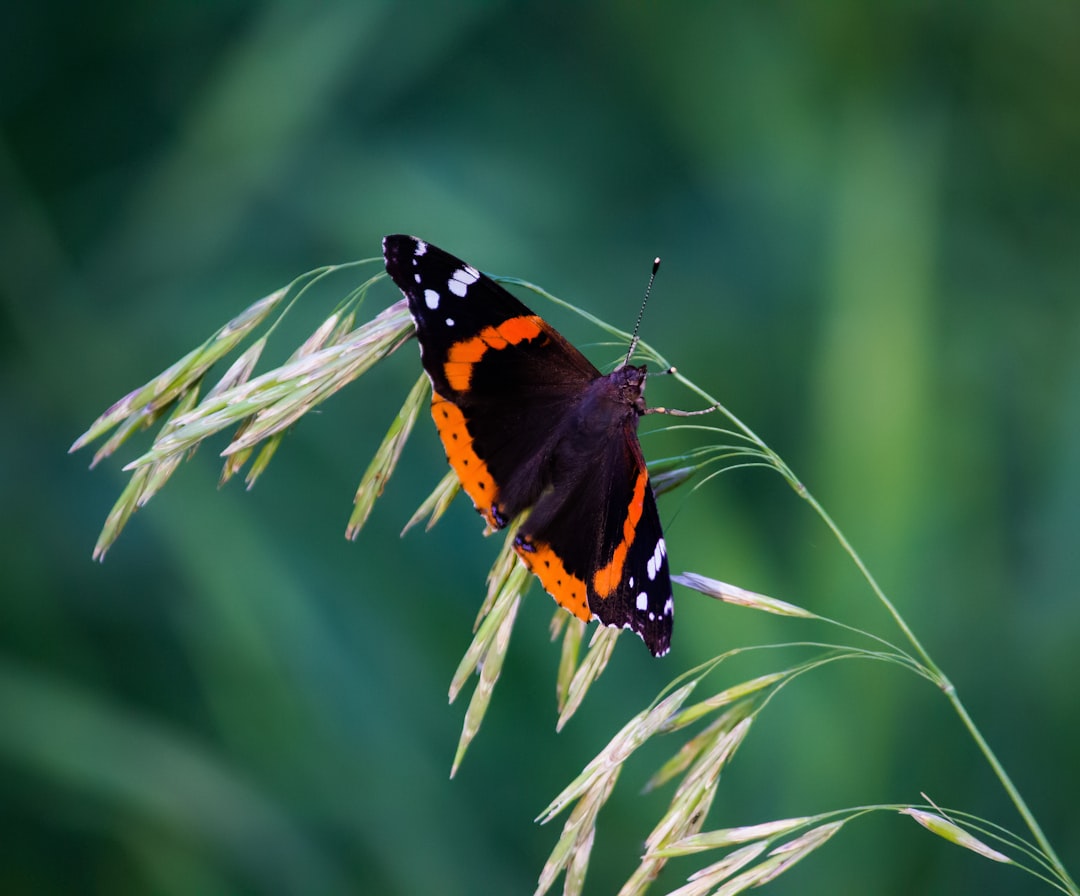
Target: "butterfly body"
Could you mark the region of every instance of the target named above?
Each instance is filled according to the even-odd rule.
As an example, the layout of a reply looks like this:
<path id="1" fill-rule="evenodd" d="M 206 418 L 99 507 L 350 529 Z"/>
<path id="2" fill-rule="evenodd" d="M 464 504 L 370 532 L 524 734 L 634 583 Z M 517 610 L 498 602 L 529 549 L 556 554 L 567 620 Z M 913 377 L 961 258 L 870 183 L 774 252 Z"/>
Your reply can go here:
<path id="1" fill-rule="evenodd" d="M 459 259 L 415 237 L 396 235 L 384 238 L 385 268 L 407 299 L 417 330 L 423 366 L 433 385 L 432 414 L 449 461 L 471 499 L 490 527 L 501 529 L 524 510 L 530 510 L 515 539 L 514 549 L 556 601 L 579 618 L 631 629 L 641 636 L 654 656 L 666 653 L 670 646 L 673 605 L 665 542 L 637 433 L 638 420 L 645 411 L 645 366 L 623 365 L 605 376 L 550 325 L 499 285 Z"/>

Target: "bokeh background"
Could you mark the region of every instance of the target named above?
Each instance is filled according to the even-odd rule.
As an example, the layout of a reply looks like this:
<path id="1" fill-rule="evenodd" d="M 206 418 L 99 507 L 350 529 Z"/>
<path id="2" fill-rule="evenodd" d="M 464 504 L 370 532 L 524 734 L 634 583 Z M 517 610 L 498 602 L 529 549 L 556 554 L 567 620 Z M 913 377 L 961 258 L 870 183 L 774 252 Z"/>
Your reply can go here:
<path id="1" fill-rule="evenodd" d="M 447 683 L 466 644 L 495 545 L 463 498 L 433 532 L 397 533 L 445 468 L 432 426 L 421 420 L 398 473 L 356 544 L 342 538 L 353 489 L 419 367 L 412 344 L 297 426 L 254 491 L 216 487 L 218 460 L 204 448 L 129 526 L 102 566 L 90 550 L 141 442 L 94 471 L 65 449 L 107 405 L 172 362 L 248 303 L 320 264 L 376 256 L 384 232 L 416 232 L 488 270 L 525 277 L 627 329 L 632 324 L 652 256 L 665 260 L 644 324 L 644 337 L 775 446 L 839 522 L 961 693 L 1074 875 L 1080 870 L 1080 601 L 1080 6 L 1071 3 L 569 4 L 50 2 L 8 4 L 0 37 L 0 508 L 0 893 L 529 893 L 561 827 L 531 821 L 598 749 L 675 674 L 731 646 L 831 635 L 679 591 L 674 652 L 657 662 L 629 637 L 569 728 L 553 733 L 556 649 L 547 639 L 551 600 L 531 591 L 485 725 L 454 782 L 447 777 L 465 705 L 446 706 Z M 840 665 L 803 679 L 771 704 L 725 776 L 708 827 L 728 827 L 863 803 L 919 800 L 919 792 L 1022 831 L 1019 820 L 940 693 L 894 668 Z M 827 531 L 778 476 L 751 469 L 661 500 L 673 563 L 897 636 Z M 772 893 L 1046 893 L 1031 879 L 937 840 L 906 819 L 881 815 L 854 825 L 772 886 Z M 614 893 L 669 795 L 636 793 L 669 746 L 632 762 L 603 817 L 586 892 Z M 282 359 L 363 273 L 294 313 L 270 349 Z M 536 306 L 603 365 L 619 354 L 572 314 Z M 692 407 L 693 399 L 665 380 L 651 382 L 651 402 Z M 699 443 L 689 436 L 643 436 L 653 458 Z M 776 666 L 758 658 L 717 676 L 717 689 Z M 674 890 L 699 863 L 673 863 L 653 891 Z"/>

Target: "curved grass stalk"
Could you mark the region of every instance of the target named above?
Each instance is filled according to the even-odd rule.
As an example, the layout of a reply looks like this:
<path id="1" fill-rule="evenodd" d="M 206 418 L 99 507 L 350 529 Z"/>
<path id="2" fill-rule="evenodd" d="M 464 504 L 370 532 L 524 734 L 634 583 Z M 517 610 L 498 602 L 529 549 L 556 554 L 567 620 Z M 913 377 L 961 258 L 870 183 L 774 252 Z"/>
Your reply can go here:
<path id="1" fill-rule="evenodd" d="M 811 507 L 830 531 L 861 574 L 876 598 L 885 609 L 916 653 L 929 678 L 941 689 L 992 770 L 1030 832 L 1053 872 L 1067 892 L 1080 896 L 1080 890 L 1067 871 L 1023 797 L 968 712 L 954 686 L 944 674 L 896 607 L 885 593 L 861 557 L 833 519 L 782 458 L 746 424 L 714 397 L 673 368 L 662 355 L 643 341 L 637 344 L 637 355 L 655 363 L 660 369 L 674 376 L 677 381 L 725 417 L 738 431 L 720 430 L 726 435 L 742 435 L 760 451 L 762 462 L 737 465 L 742 467 L 766 466 L 778 472 Z M 514 283 L 582 316 L 617 338 L 629 340 L 629 335 L 571 304 L 526 281 L 506 278 L 505 282 Z"/>
<path id="2" fill-rule="evenodd" d="M 889 599 L 858 553 L 833 519 L 782 459 L 742 421 L 704 391 L 676 371 L 675 378 L 692 391 L 712 404 L 761 449 L 762 455 L 792 486 L 800 497 L 807 501 L 834 536 L 855 565 L 877 599 L 882 604 L 917 654 L 928 673 L 928 677 L 940 687 L 996 776 L 1054 872 L 1070 893 L 1076 894 L 1080 892 L 1047 838 L 1040 825 L 993 750 L 972 719 L 954 686 L 944 674 L 895 606 Z"/>

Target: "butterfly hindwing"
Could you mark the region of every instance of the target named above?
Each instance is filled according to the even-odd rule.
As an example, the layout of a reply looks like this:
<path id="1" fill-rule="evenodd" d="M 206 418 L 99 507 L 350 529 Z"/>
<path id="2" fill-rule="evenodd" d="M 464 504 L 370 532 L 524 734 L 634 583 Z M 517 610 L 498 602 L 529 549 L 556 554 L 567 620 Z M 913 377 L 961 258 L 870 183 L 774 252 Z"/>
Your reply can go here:
<path id="1" fill-rule="evenodd" d="M 384 238 L 385 268 L 406 297 L 416 326 L 423 365 L 433 384 L 432 414 L 450 463 L 473 502 L 492 528 L 501 528 L 521 511 L 532 508 L 514 547 L 558 603 L 579 617 L 635 630 L 657 656 L 667 651 L 670 641 L 672 610 L 670 581 L 659 518 L 635 430 L 643 410 L 644 367 L 624 366 L 605 376 L 553 328 L 495 282 L 456 257 L 414 237 L 397 235 Z"/>
<path id="2" fill-rule="evenodd" d="M 515 546 L 520 556 L 557 600 L 581 618 L 596 618 L 606 625 L 628 628 L 640 635 L 654 655 L 666 653 L 670 645 L 673 605 L 665 542 L 653 493 L 634 430 L 626 424 L 620 438 L 615 434 L 604 444 L 604 451 L 592 454 L 579 477 L 572 475 L 573 463 L 563 465 L 562 487 L 545 492 L 523 524 Z"/>

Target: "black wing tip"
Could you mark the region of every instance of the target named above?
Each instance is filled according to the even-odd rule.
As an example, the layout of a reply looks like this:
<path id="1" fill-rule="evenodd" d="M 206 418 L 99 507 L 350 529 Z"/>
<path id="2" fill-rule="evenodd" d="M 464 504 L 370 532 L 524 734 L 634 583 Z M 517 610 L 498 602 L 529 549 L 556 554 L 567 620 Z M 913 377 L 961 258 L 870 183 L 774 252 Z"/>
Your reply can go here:
<path id="1" fill-rule="evenodd" d="M 391 234 L 383 237 L 382 244 L 384 263 L 387 272 L 398 286 L 408 295 L 410 288 L 414 286 L 411 266 L 416 264 L 419 257 L 430 253 L 439 254 L 441 250 L 437 250 L 424 240 L 414 236 L 403 234 Z"/>
<path id="2" fill-rule="evenodd" d="M 391 234 L 383 237 L 382 246 L 384 261 L 388 264 L 394 263 L 404 256 L 414 254 L 416 245 L 420 242 L 416 237 L 403 234 Z"/>

